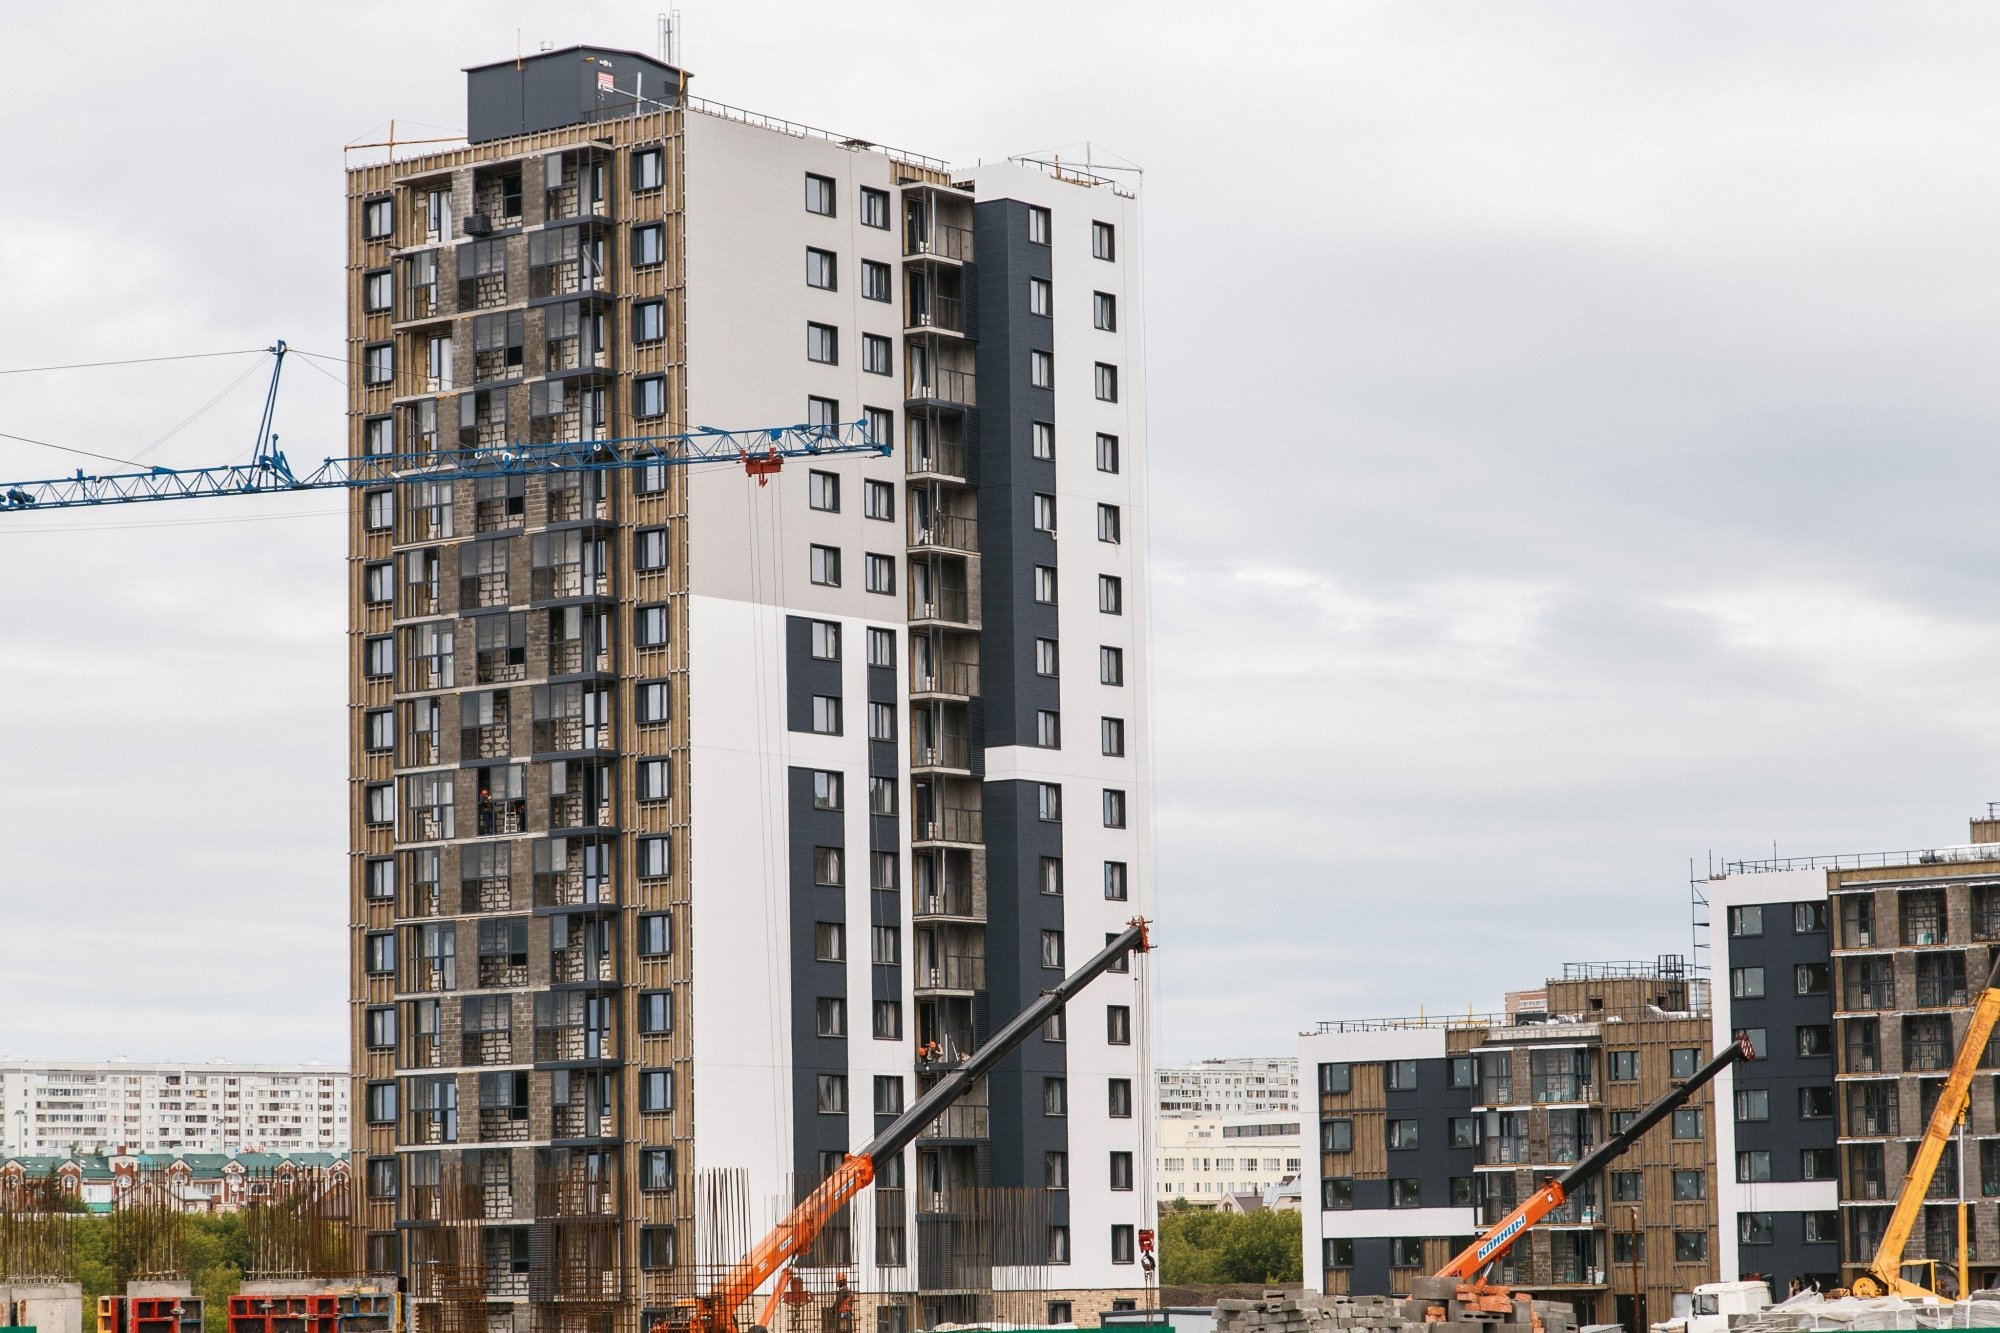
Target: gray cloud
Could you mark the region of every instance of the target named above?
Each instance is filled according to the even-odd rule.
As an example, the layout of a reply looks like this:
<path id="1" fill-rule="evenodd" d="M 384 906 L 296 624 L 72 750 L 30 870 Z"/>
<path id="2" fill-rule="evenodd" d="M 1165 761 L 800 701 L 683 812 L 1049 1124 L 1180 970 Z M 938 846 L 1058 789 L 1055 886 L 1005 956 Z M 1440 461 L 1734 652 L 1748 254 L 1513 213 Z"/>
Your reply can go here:
<path id="1" fill-rule="evenodd" d="M 1282 1049 L 1311 1020 L 1493 1003 L 1567 960 L 1684 950 L 1688 858 L 1948 843 L 1989 793 L 2000 718 L 1985 687 L 1997 644 L 1991 545 L 1996 172 L 1990 71 L 2000 17 L 1984 5 L 1644 4 L 1060 5 L 1037 2 L 942 13 L 934 5 L 684 6 L 698 91 L 724 101 L 965 161 L 1094 139 L 1146 167 L 1161 932 L 1159 1042 L 1167 1056 Z M 9 615 L 0 636 L 0 828 L 10 855 L 0 876 L 0 1051 L 340 1057 L 345 1048 L 341 521 L 310 497 L 37 516 L 0 525 Z M 652 9 L 617 4 L 259 7 L 220 4 L 14 13 L 0 69 L 0 169 L 0 367 L 268 343 L 340 350 L 340 145 L 397 121 L 405 136 L 461 122 L 460 67 L 545 40 L 651 44 Z M 118 454 L 147 446 L 228 383 L 249 361 L 0 379 L 0 429 Z M 340 391 L 302 365 L 289 370 L 280 427 L 296 457 L 339 448 Z M 204 462 L 248 449 L 257 375 L 148 459 Z M 8 476 L 67 470 L 62 457 L 0 441 Z"/>

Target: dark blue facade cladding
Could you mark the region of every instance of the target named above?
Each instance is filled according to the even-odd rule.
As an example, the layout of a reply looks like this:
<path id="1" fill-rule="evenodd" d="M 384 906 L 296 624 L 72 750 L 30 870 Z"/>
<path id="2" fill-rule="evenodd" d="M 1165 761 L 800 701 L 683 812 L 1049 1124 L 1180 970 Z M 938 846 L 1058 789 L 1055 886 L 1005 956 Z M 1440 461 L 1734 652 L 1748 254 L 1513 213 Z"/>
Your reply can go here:
<path id="1" fill-rule="evenodd" d="M 850 1018 L 854 1031 L 874 1035 L 873 1005 L 880 1002 L 900 1002 L 902 994 L 901 952 L 892 962 L 871 961 L 871 991 L 865 1012 L 859 1005 Z M 901 938 L 901 889 L 893 880 L 885 885 L 875 882 L 872 866 L 852 868 L 852 874 L 870 874 L 869 927 L 888 927 L 898 932 L 899 948 L 910 944 Z M 894 854 L 899 848 L 899 804 L 887 813 L 874 813 L 871 794 L 857 793 L 851 799 L 870 799 L 869 846 L 871 854 Z M 902 800 L 896 742 L 884 741 L 869 744 L 869 777 L 888 779 L 897 801 Z M 865 676 L 869 702 L 894 706 L 897 698 L 896 668 L 870 665 Z M 869 948 L 874 959 L 872 939 L 857 938 L 850 942 L 854 949 Z M 890 654 L 891 662 L 901 660 L 899 652 Z M 912 1016 L 902 1015 L 906 1024 Z"/>
<path id="2" fill-rule="evenodd" d="M 633 114 L 638 101 L 677 103 L 686 78 L 680 70 L 634 51 L 580 46 L 545 52 L 468 69 L 468 140 L 473 143 Z"/>
<path id="3" fill-rule="evenodd" d="M 1036 568 L 1057 566 L 1056 539 L 1034 527 L 1034 496 L 1057 491 L 1054 461 L 1032 457 L 1035 422 L 1056 423 L 1054 393 L 1030 383 L 1030 352 L 1054 351 L 1051 319 L 1029 313 L 1029 278 L 1052 276 L 1051 251 L 1028 240 L 1029 208 L 1017 200 L 993 200 L 973 206 L 974 252 L 979 260 L 967 286 L 979 397 L 976 426 L 968 431 L 969 470 L 976 479 L 981 556 L 980 700 L 967 717 L 975 756 L 987 747 L 1035 745 L 1038 710 L 1060 710 L 1060 681 L 1036 671 L 1036 640 L 1058 638 L 1058 607 L 1036 601 Z M 1038 783 L 1001 780 L 983 786 L 987 897 L 985 1028 L 1025 1006 L 1062 973 L 1043 966 L 1043 931 L 1064 931 L 1063 898 L 1042 893 L 1042 859 L 1063 856 L 1061 823 L 1041 820 Z M 1067 1076 L 1064 1046 L 1043 1034 L 1033 1038 L 989 1076 L 991 1180 L 994 1185 L 1039 1187 L 1045 1184 L 1047 1155 L 1069 1149 L 1066 1120 L 1045 1112 L 1045 1080 Z M 1107 1094 L 1103 1087 L 1069 1086 L 1071 1106 L 1097 1106 Z M 1074 940 L 1068 947 L 1086 952 L 1096 941 Z M 1053 1206 L 1065 1211 L 1068 1197 L 1058 1192 Z"/>
<path id="4" fill-rule="evenodd" d="M 1823 1172 L 1831 1168 L 1837 1142 L 1833 1004 L 1827 900 L 1761 905 L 1755 934 L 1737 933 L 1749 926 L 1738 908 L 1725 914 L 1727 972 L 1716 977 L 1717 986 L 1729 986 L 1732 1026 L 1763 1032 L 1764 1058 L 1732 1070 L 1737 1105 L 1716 1112 L 1733 1115 L 1738 1161 L 1718 1162 L 1718 1170 L 1742 1182 L 1737 1197 L 1755 1207 L 1756 1189 L 1745 1176 L 1761 1172 L 1764 1158 L 1746 1158 L 1744 1154 L 1768 1154 L 1769 1181 L 1834 1180 L 1834 1175 L 1808 1176 L 1808 1161 Z M 1768 1277 L 1775 1295 L 1782 1298 L 1794 1280 L 1837 1286 L 1840 1258 L 1838 1241 L 1807 1242 L 1805 1213 L 1773 1211 L 1771 1243 L 1738 1243 L 1739 1274 Z M 1719 1227 L 1740 1227 L 1738 1216 L 1718 1218 Z M 1744 969 L 1761 969 L 1761 987 Z M 1743 993 L 1761 988 L 1761 997 Z"/>

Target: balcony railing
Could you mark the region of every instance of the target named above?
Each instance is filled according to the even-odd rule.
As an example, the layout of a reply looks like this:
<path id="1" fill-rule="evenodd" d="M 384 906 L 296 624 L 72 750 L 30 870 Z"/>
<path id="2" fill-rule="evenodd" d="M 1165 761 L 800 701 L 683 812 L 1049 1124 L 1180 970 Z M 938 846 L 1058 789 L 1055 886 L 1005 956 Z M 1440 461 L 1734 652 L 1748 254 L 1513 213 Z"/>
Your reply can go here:
<path id="1" fill-rule="evenodd" d="M 532 571 L 532 597 L 537 600 L 586 596 L 603 596 L 609 593 L 609 576 L 601 570 L 590 574 L 581 562 L 571 562 L 556 565 L 535 567 Z M 574 497 L 577 493 L 572 490 L 563 493 Z"/>
<path id="2" fill-rule="evenodd" d="M 971 259 L 973 251 L 973 233 L 971 229 L 950 224 L 913 218 L 905 220 L 905 256 L 932 256 L 955 260 Z"/>
<path id="3" fill-rule="evenodd" d="M 913 621 L 932 621 L 970 627 L 969 594 L 965 590 L 942 589 L 924 593 L 913 587 L 909 596 L 910 616 Z"/>
<path id="4" fill-rule="evenodd" d="M 534 1049 L 536 1062 L 556 1061 L 609 1060 L 617 1058 L 617 1045 L 613 1033 L 604 1030 L 566 1027 L 562 1028 L 536 1028 L 534 1035 Z"/>
<path id="5" fill-rule="evenodd" d="M 1515 1137 L 1495 1137 L 1486 1138 L 1481 1147 L 1480 1161 L 1485 1165 L 1527 1164 L 1531 1159 L 1527 1138 L 1523 1136 Z"/>
<path id="6" fill-rule="evenodd" d="M 936 329 L 962 333 L 965 328 L 964 305 L 960 298 L 932 295 L 912 295 L 906 302 L 906 329 Z"/>
<path id="7" fill-rule="evenodd" d="M 1849 979 L 1844 989 L 1843 1008 L 1849 1011 L 1868 1011 L 1890 1008 L 1893 1002 L 1893 985 L 1889 978 L 1863 980 Z"/>
<path id="8" fill-rule="evenodd" d="M 967 476 L 965 447 L 959 443 L 934 440 L 921 443 L 911 443 L 906 454 L 906 469 L 909 474 L 935 476 L 962 482 Z"/>
<path id="9" fill-rule="evenodd" d="M 979 990 L 985 987 L 984 957 L 948 954 L 918 968 L 915 983 L 918 990 Z"/>
<path id="10" fill-rule="evenodd" d="M 608 729 L 598 724 L 588 723 L 581 717 L 536 720 L 533 726 L 533 744 L 536 753 L 546 753 L 607 748 L 609 744 Z"/>
<path id="11" fill-rule="evenodd" d="M 910 690 L 913 695 L 934 694 L 963 698 L 976 697 L 980 691 L 980 664 L 976 662 L 944 661 L 917 668 L 912 674 Z"/>
<path id="12" fill-rule="evenodd" d="M 1966 1003 L 1967 991 L 1965 979 L 1962 975 L 1949 977 L 1919 977 L 1916 982 L 1915 1000 L 1918 1007 L 1927 1008 L 1962 1005 Z"/>
<path id="13" fill-rule="evenodd" d="M 551 980 L 558 983 L 593 982 L 612 982 L 617 979 L 615 961 L 609 956 L 590 957 L 580 946 L 551 951 Z"/>
<path id="14" fill-rule="evenodd" d="M 911 514 L 908 526 L 908 542 L 911 547 L 939 549 L 972 553 L 978 553 L 978 525 L 975 517 L 942 514 L 929 516 L 927 520 L 920 522 L 916 514 Z"/>
<path id="15" fill-rule="evenodd" d="M 978 843 L 983 842 L 983 812 L 979 809 L 966 807 L 944 806 L 927 813 L 920 811 L 913 815 L 912 840 L 923 842 Z"/>
<path id="16" fill-rule="evenodd" d="M 915 400 L 933 400 L 967 406 L 977 405 L 975 372 L 961 370 L 921 366 L 914 363 L 910 368 L 905 397 Z"/>
<path id="17" fill-rule="evenodd" d="M 955 1105 L 949 1107 L 921 1131 L 920 1137 L 931 1139 L 985 1139 L 990 1137 L 989 1122 L 989 1107 L 982 1105 Z"/>
<path id="18" fill-rule="evenodd" d="M 1593 1089 L 1589 1081 L 1573 1075 L 1545 1075 L 1533 1080 L 1532 1093 L 1534 1102 L 1570 1102 L 1589 1101 L 1593 1099 Z"/>
<path id="19" fill-rule="evenodd" d="M 592 1114 L 586 1107 L 578 1105 L 552 1107 L 552 1135 L 556 1138 L 602 1138 L 615 1136 L 615 1120 L 610 1114 Z"/>
<path id="20" fill-rule="evenodd" d="M 919 916 L 940 916 L 973 917 L 978 915 L 976 898 L 971 883 L 948 883 L 942 886 L 919 890 L 913 900 L 912 912 Z"/>
<path id="21" fill-rule="evenodd" d="M 514 835 L 526 831 L 526 802 L 524 798 L 479 801 L 477 807 L 478 837 Z"/>
<path id="22" fill-rule="evenodd" d="M 970 750 L 968 737 L 947 734 L 925 741 L 913 735 L 911 743 L 911 764 L 913 768 L 970 771 Z"/>
<path id="23" fill-rule="evenodd" d="M 534 887 L 534 905 L 541 908 L 616 904 L 617 899 L 613 881 L 607 877 L 598 876 L 588 877 L 580 870 L 536 873 Z"/>
<path id="24" fill-rule="evenodd" d="M 614 809 L 608 797 L 595 802 L 588 802 L 582 793 L 554 794 L 549 799 L 549 829 L 560 829 L 610 827 L 614 821 Z"/>

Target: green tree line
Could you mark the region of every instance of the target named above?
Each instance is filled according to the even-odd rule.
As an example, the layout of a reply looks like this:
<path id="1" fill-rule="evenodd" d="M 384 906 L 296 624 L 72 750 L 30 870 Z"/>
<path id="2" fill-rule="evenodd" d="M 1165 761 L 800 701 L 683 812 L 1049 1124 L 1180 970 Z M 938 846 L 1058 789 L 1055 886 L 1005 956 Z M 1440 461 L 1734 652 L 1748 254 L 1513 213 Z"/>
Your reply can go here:
<path id="1" fill-rule="evenodd" d="M 1299 1212 L 1268 1209 L 1240 1214 L 1169 1204 L 1161 1210 L 1158 1224 L 1161 1284 L 1169 1285 L 1209 1285 L 1229 1283 L 1281 1283 L 1302 1281 L 1302 1216 Z"/>
<path id="2" fill-rule="evenodd" d="M 205 1303 L 205 1319 L 209 1328 L 226 1328 L 226 1298 L 239 1292 L 248 1251 L 244 1214 L 240 1213 L 190 1214 L 180 1217 L 182 1268 Z M 111 1215 L 88 1215 L 74 1218 L 71 1256 L 73 1276 L 83 1285 L 86 1311 L 85 1328 L 93 1327 L 97 1297 L 123 1294 L 126 1282 L 138 1275 L 130 1228 L 119 1227 Z"/>

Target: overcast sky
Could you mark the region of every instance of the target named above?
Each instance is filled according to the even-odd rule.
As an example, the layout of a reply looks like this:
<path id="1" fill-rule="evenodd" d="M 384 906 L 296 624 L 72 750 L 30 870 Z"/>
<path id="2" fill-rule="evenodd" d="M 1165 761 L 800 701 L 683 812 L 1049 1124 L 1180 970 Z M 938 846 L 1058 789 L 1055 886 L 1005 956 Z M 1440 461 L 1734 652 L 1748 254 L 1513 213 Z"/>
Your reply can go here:
<path id="1" fill-rule="evenodd" d="M 1566 962 L 1687 952 L 1689 860 L 1950 845 L 1999 789 L 1994 456 L 2000 8 L 1802 3 L 1010 4 L 684 4 L 684 58 L 706 97 L 965 163 L 1094 142 L 1145 168 L 1159 914 L 1157 1040 L 1163 1057 L 1286 1052 L 1313 1021 L 1490 1006 Z M 0 1055 L 345 1059 L 343 533 L 333 493 L 0 517 L 6 608 L 0 634 Z M 578 40 L 652 50 L 655 9 L 618 4 L 232 5 L 10 8 L 0 78 L 0 368 L 293 344 L 341 350 L 343 143 L 463 129 L 462 66 Z M 249 450 L 265 368 L 245 356 L 112 370 L 0 376 L 0 431 L 170 465 L 232 460 Z M 278 423 L 295 460 L 343 451 L 341 387 L 294 358 Z M 53 476 L 90 461 L 0 439 L 0 478 Z"/>

